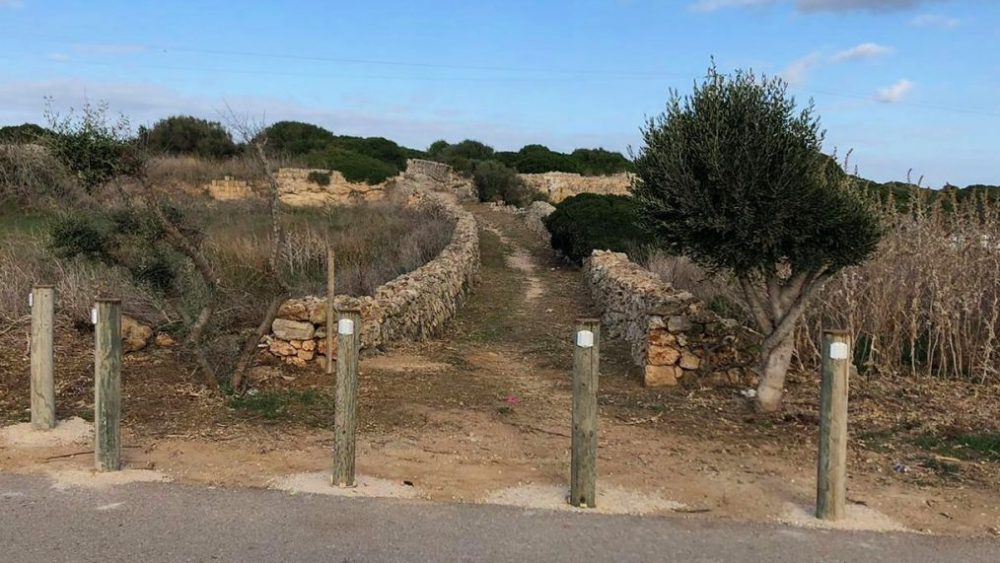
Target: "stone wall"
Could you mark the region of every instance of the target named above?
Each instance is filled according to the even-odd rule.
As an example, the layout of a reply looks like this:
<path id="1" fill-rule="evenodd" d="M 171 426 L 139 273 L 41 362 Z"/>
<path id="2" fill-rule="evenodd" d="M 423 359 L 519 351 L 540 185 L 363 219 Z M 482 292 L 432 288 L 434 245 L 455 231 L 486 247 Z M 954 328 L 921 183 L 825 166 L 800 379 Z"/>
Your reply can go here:
<path id="1" fill-rule="evenodd" d="M 216 200 L 225 201 L 241 200 L 251 198 L 255 195 L 250 185 L 247 181 L 234 179 L 228 176 L 221 179 L 212 181 L 207 187 L 208 194 Z"/>
<path id="2" fill-rule="evenodd" d="M 455 203 L 451 195 L 435 193 L 423 193 L 418 196 L 418 205 L 429 205 L 438 207 L 456 222 L 451 241 L 434 260 L 377 288 L 372 296 L 358 297 L 336 296 L 336 307 L 358 306 L 361 310 L 362 323 L 361 342 L 363 349 L 381 348 L 400 341 L 418 341 L 437 335 L 453 316 L 477 280 L 480 264 L 478 232 L 474 216 Z M 325 303 L 321 297 L 310 296 L 288 300 L 282 305 L 272 326 L 272 334 L 266 337 L 262 344 L 270 353 L 293 365 L 303 365 L 326 354 L 325 345 L 326 316 Z"/>
<path id="3" fill-rule="evenodd" d="M 626 195 L 630 193 L 632 176 L 626 173 L 604 176 L 585 176 L 573 173 L 555 172 L 533 174 L 519 174 L 528 186 L 536 189 L 547 195 L 550 202 L 557 203 L 569 197 L 583 193 L 613 194 Z"/>
<path id="4" fill-rule="evenodd" d="M 753 333 L 742 327 L 734 320 L 720 318 L 689 292 L 677 290 L 649 271 L 630 261 L 625 254 L 597 250 L 585 261 L 584 270 L 591 293 L 602 311 L 602 323 L 610 336 L 621 338 L 629 344 L 634 363 L 642 368 L 646 386 L 670 386 L 678 384 L 754 384 L 752 368 L 755 359 L 752 348 L 758 343 Z"/>
<path id="5" fill-rule="evenodd" d="M 473 192 L 471 181 L 453 172 L 450 166 L 440 163 L 417 159 L 409 159 L 406 171 L 381 183 L 372 185 L 362 182 L 349 182 L 340 171 L 320 169 L 282 168 L 276 172 L 281 201 L 287 205 L 298 207 L 338 205 L 348 205 L 363 202 L 384 200 L 398 194 L 403 199 L 415 192 L 434 191 L 451 193 L 461 198 L 471 197 Z M 267 191 L 265 184 L 227 178 L 209 182 L 206 190 L 212 198 L 224 201 L 240 200 L 259 197 Z M 329 177 L 329 183 L 324 186 L 308 177 L 313 173 Z"/>

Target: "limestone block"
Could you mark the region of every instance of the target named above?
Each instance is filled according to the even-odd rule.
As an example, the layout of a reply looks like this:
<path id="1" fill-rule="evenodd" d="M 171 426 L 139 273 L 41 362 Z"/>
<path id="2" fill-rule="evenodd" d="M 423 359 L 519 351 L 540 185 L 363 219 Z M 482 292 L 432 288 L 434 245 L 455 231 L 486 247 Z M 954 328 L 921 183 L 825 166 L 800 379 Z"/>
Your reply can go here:
<path id="1" fill-rule="evenodd" d="M 679 363 L 680 367 L 686 370 L 696 370 L 700 367 L 701 361 L 699 357 L 688 351 L 682 351 Z"/>
<path id="2" fill-rule="evenodd" d="M 682 369 L 676 366 L 662 366 L 646 365 L 644 373 L 644 385 L 648 387 L 656 387 L 675 386 L 683 373 Z"/>
<path id="3" fill-rule="evenodd" d="M 269 350 L 274 354 L 280 356 L 290 356 L 295 354 L 296 350 L 288 342 L 281 340 L 273 340 L 269 346 Z"/>
<path id="4" fill-rule="evenodd" d="M 650 346 L 647 359 L 648 364 L 659 366 L 664 366 L 673 365 L 677 363 L 681 356 L 681 352 L 675 348 L 667 346 Z"/>
<path id="5" fill-rule="evenodd" d="M 311 323 L 279 318 L 273 321 L 272 326 L 272 332 L 276 338 L 284 340 L 303 340 L 310 339 L 314 336 L 315 328 Z"/>

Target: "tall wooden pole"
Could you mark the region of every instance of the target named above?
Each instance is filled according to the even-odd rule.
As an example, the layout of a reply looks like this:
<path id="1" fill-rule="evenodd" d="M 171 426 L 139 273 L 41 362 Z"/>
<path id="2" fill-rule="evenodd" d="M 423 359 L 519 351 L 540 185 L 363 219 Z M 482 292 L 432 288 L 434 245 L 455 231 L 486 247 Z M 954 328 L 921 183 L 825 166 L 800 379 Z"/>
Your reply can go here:
<path id="1" fill-rule="evenodd" d="M 333 475 L 332 482 L 334 486 L 349 487 L 355 486 L 355 470 L 356 420 L 361 322 L 361 316 L 358 308 L 341 310 L 337 325 L 330 325 L 331 331 L 335 326 L 338 333 L 338 354 L 336 364 L 336 381 L 334 430 L 335 434 Z"/>
<path id="2" fill-rule="evenodd" d="M 30 298 L 31 315 L 30 369 L 31 423 L 35 429 L 53 429 L 56 425 L 54 373 L 54 349 L 53 344 L 55 288 L 51 285 L 35 285 Z"/>
<path id="3" fill-rule="evenodd" d="M 849 332 L 842 330 L 827 330 L 823 332 L 822 355 L 822 379 L 820 397 L 820 421 L 816 512 L 817 519 L 836 520 L 844 518 L 846 501 L 847 429 L 849 372 L 852 356 Z"/>
<path id="4" fill-rule="evenodd" d="M 120 374 L 122 359 L 121 318 L 121 302 L 116 299 L 97 299 L 95 307 L 95 395 L 94 412 L 95 434 L 95 465 L 99 471 L 115 471 L 121 469 L 121 438 L 120 434 L 121 406 L 121 385 Z"/>
<path id="5" fill-rule="evenodd" d="M 331 376 L 334 372 L 334 347 L 335 343 L 334 328 L 334 319 L 336 318 L 335 299 L 336 291 L 335 274 L 335 251 L 332 246 L 327 246 L 327 291 L 326 314 L 326 373 Z"/>
<path id="6" fill-rule="evenodd" d="M 576 322 L 572 391 L 573 389 L 570 503 L 576 507 L 584 506 L 593 508 L 597 505 L 596 484 L 597 428 L 597 394 L 599 371 L 599 356 L 600 324 L 598 319 L 582 318 Z"/>

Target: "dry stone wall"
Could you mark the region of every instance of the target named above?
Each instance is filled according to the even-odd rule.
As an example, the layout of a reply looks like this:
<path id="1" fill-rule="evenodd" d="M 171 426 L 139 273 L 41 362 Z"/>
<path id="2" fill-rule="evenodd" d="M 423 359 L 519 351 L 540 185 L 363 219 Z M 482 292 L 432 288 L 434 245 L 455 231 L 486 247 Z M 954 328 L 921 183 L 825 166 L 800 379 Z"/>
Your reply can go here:
<path id="1" fill-rule="evenodd" d="M 632 176 L 626 173 L 604 176 L 585 176 L 573 173 L 557 172 L 549 172 L 533 174 L 519 174 L 528 186 L 546 194 L 550 202 L 557 203 L 569 197 L 585 193 L 628 195 L 631 189 Z"/>
<path id="2" fill-rule="evenodd" d="M 629 344 L 634 362 L 642 368 L 646 386 L 670 386 L 679 384 L 753 384 L 755 375 L 752 369 L 754 360 L 753 347 L 758 343 L 753 333 L 742 327 L 734 320 L 720 318 L 689 292 L 677 290 L 647 270 L 629 260 L 626 254 L 595 250 L 585 262 L 584 270 L 592 295 L 602 311 L 602 323 L 612 337 L 622 338 Z"/>
<path id="3" fill-rule="evenodd" d="M 437 335 L 454 315 L 478 278 L 480 263 L 478 232 L 474 216 L 456 204 L 450 194 L 424 193 L 418 196 L 418 205 L 436 206 L 456 222 L 451 241 L 434 260 L 377 288 L 372 296 L 354 297 L 340 295 L 335 298 L 336 308 L 360 307 L 362 320 L 361 343 L 363 349 L 380 348 L 396 342 L 421 340 Z M 294 365 L 303 365 L 327 354 L 325 343 L 327 324 L 325 302 L 321 297 L 310 296 L 288 300 L 282 304 L 272 325 L 272 332 L 261 344 L 270 353 Z"/>
<path id="4" fill-rule="evenodd" d="M 450 166 L 440 163 L 417 159 L 409 159 L 406 171 L 381 183 L 372 185 L 362 182 L 349 182 L 340 171 L 320 169 L 282 168 L 275 173 L 282 203 L 296 207 L 318 207 L 330 205 L 347 205 L 373 201 L 380 201 L 398 195 L 406 196 L 414 192 L 433 191 L 450 193 L 462 198 L 470 197 L 473 192 L 471 181 L 453 172 Z M 226 177 L 209 183 L 206 190 L 212 198 L 222 201 L 242 200 L 257 197 L 266 192 L 266 186 Z M 312 174 L 328 178 L 329 182 L 325 186 L 309 178 Z"/>

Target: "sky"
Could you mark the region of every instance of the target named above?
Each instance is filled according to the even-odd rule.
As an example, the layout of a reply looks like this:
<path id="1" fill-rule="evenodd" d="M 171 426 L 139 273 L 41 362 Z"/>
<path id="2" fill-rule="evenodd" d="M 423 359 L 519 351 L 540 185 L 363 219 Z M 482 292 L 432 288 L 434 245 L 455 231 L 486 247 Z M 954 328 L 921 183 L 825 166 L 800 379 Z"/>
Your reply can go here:
<path id="1" fill-rule="evenodd" d="M 877 181 L 923 179 L 923 185 L 1000 183 L 1000 4 L 987 0 L 623 0 L 323 2 L 111 1 L 0 0 L 0 124 L 43 123 L 47 98 L 57 112 L 102 100 L 137 124 L 150 124 L 167 115 L 186 114 L 222 121 L 229 108 L 256 121 L 300 120 L 318 124 L 340 134 L 383 136 L 419 149 L 436 140 L 478 139 L 504 151 L 537 142 L 559 151 L 598 146 L 623 152 L 641 145 L 640 126 L 663 110 L 671 88 L 687 94 L 713 61 L 722 73 L 741 68 L 784 78 L 799 104 L 814 103 L 827 133 L 824 149 L 842 156 L 852 150 L 849 168 Z"/>

